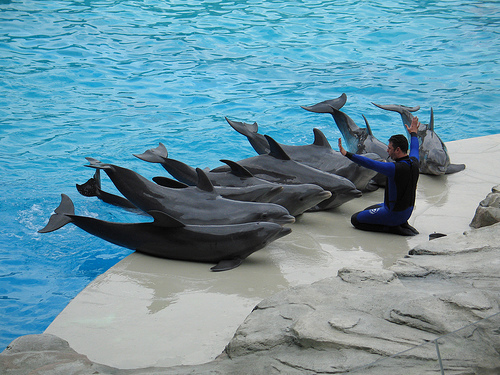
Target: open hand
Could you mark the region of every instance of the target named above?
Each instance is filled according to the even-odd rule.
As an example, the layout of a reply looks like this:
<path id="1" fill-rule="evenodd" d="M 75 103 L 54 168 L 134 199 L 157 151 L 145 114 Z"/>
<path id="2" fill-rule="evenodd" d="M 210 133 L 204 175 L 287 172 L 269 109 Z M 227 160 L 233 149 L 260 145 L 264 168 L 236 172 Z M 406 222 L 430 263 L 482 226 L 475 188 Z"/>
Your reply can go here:
<path id="1" fill-rule="evenodd" d="M 417 133 L 418 129 L 420 125 L 420 122 L 418 121 L 418 117 L 413 117 L 412 120 L 410 127 L 407 127 L 409 126 L 405 124 L 406 127 L 409 133 Z"/>
<path id="2" fill-rule="evenodd" d="M 346 156 L 347 152 L 343 147 L 342 144 L 341 138 L 339 138 L 338 141 L 339 150 L 343 156 Z"/>

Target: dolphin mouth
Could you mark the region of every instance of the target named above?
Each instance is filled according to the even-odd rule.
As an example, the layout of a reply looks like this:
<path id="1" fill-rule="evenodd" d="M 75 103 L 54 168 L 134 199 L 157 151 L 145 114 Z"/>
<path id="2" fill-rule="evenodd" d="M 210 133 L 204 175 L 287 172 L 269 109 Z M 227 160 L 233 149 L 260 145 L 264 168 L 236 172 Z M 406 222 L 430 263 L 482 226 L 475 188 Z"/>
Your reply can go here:
<path id="1" fill-rule="evenodd" d="M 277 224 L 283 225 L 287 224 L 291 224 L 295 222 L 295 217 L 291 215 L 285 215 L 277 219 L 271 221 Z"/>
<path id="2" fill-rule="evenodd" d="M 278 239 L 283 237 L 291 233 L 292 231 L 292 229 L 288 227 L 283 227 L 280 232 L 279 231 L 275 238 L 276 239 Z"/>

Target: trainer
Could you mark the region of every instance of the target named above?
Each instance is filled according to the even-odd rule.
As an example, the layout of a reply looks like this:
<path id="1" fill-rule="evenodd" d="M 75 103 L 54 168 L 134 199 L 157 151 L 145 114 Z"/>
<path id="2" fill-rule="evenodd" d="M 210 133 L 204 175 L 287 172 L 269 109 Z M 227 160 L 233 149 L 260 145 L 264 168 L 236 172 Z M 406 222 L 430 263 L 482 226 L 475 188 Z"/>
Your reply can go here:
<path id="1" fill-rule="evenodd" d="M 384 198 L 384 202 L 367 208 L 351 216 L 351 224 L 358 229 L 369 231 L 385 232 L 408 236 L 418 234 L 417 230 L 409 225 L 407 221 L 410 217 L 414 208 L 417 184 L 419 176 L 419 144 L 417 133 L 420 124 L 417 117 L 413 117 L 410 127 L 405 125 L 411 137 L 410 146 L 410 151 L 408 155 L 408 139 L 402 134 L 390 136 L 387 150 L 389 157 L 395 162 L 381 162 L 348 152 L 344 149 L 340 137 L 338 142 L 340 152 L 354 162 L 362 166 L 373 170 L 385 175 L 387 179 Z"/>

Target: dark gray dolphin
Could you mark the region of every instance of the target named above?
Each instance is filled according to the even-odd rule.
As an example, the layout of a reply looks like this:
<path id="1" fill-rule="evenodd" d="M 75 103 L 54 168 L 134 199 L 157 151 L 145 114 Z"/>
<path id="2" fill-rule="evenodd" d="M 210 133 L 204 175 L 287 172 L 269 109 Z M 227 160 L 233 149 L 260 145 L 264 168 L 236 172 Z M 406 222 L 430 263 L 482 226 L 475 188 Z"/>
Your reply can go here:
<path id="1" fill-rule="evenodd" d="M 279 144 L 292 160 L 302 163 L 325 172 L 332 173 L 346 178 L 353 182 L 357 189 L 361 191 L 371 191 L 375 188 L 371 183 L 371 181 L 377 173 L 371 170 L 358 165 L 342 155 L 339 151 L 333 150 L 331 146 L 323 132 L 317 128 L 313 128 L 314 140 L 312 144 L 306 145 L 289 145 Z M 258 127 L 257 123 L 251 124 L 229 120 L 227 117 L 226 121 L 239 133 L 246 136 L 256 151 L 260 154 L 269 154 L 269 144 L 265 136 L 258 133 Z M 265 148 L 257 149 L 254 145 L 258 143 L 262 144 L 261 140 L 262 138 L 267 146 L 267 152 L 261 152 Z M 378 160 L 382 160 L 377 154 L 372 153 L 364 155 Z"/>
<path id="2" fill-rule="evenodd" d="M 134 204 L 124 197 L 113 194 L 106 192 L 101 189 L 101 183 L 100 170 L 96 169 L 95 173 L 89 180 L 82 184 L 76 184 L 76 188 L 81 195 L 89 197 L 97 197 L 103 201 L 110 204 L 129 209 L 135 210 L 141 214 L 143 211 L 139 210 Z"/>
<path id="3" fill-rule="evenodd" d="M 268 142 L 264 135 L 258 133 L 258 125 L 256 121 L 252 124 L 232 121 L 225 117 L 226 121 L 238 132 L 246 136 L 254 149 L 259 154 L 269 154 L 271 150 Z M 301 107 L 314 112 L 321 112 L 332 107 L 339 109 L 346 103 L 347 97 L 345 93 L 335 99 L 327 100 L 310 107 Z"/>
<path id="4" fill-rule="evenodd" d="M 299 184 L 310 183 L 315 184 L 332 193 L 332 196 L 317 205 L 317 209 L 323 210 L 335 208 L 348 201 L 362 195 L 352 182 L 345 178 L 331 173 L 324 172 L 320 170 L 292 160 L 274 139 L 266 135 L 265 136 L 271 148 L 271 153 L 264 155 L 259 155 L 238 161 L 238 164 L 242 166 L 255 176 L 273 182 L 287 184 Z M 212 172 L 227 170 L 226 166 L 213 169 Z"/>
<path id="5" fill-rule="evenodd" d="M 430 122 L 427 124 L 421 123 L 417 133 L 419 141 L 420 172 L 424 174 L 435 175 L 439 175 L 455 173 L 461 171 L 466 168 L 464 164 L 451 164 L 448 152 L 444 143 L 434 131 L 434 120 L 433 109 L 431 108 Z M 380 105 L 371 103 L 378 107 L 386 110 L 398 112 L 401 116 L 403 124 L 410 125 L 413 117 L 412 112 L 417 111 L 421 107 L 408 107 L 401 105 Z"/>
<path id="6" fill-rule="evenodd" d="M 285 208 L 276 204 L 270 203 L 244 202 L 232 200 L 221 197 L 216 191 L 202 170 L 197 169 L 198 177 L 198 183 L 196 189 L 189 189 L 167 188 L 145 178 L 132 170 L 110 164 L 102 163 L 92 158 L 88 158 L 91 167 L 104 170 L 121 194 L 133 204 L 145 212 L 154 211 L 161 211 L 187 224 L 229 224 L 264 221 L 269 221 L 284 225 L 296 221 Z"/>
<path id="7" fill-rule="evenodd" d="M 115 223 L 94 218 L 75 215 L 73 203 L 69 197 L 62 194 L 61 204 L 57 207 L 46 226 L 37 232 L 45 233 L 57 230 L 70 222 L 87 232 L 114 244 L 153 256 L 170 259 L 201 262 L 218 263 L 210 270 L 215 271 L 223 271 L 232 269 L 240 265 L 244 259 L 254 252 L 265 247 L 269 243 L 290 233 L 291 229 L 269 222 L 256 222 L 228 225 L 187 225 L 161 211 L 151 211 L 147 213 L 154 218 L 154 222 L 140 223 Z"/>
<path id="8" fill-rule="evenodd" d="M 227 160 L 221 160 L 230 166 L 228 170 L 214 172 L 212 171 L 204 170 L 206 175 L 215 187 L 243 187 L 259 185 L 268 185 L 282 188 L 282 192 L 271 198 L 270 202 L 281 205 L 287 209 L 291 215 L 297 216 L 308 210 L 312 209 L 319 203 L 331 197 L 331 193 L 316 185 L 312 184 L 303 184 L 295 185 L 274 183 L 255 177 L 246 169 L 235 162 Z M 142 160 L 154 163 L 160 163 L 164 168 L 168 172 L 175 178 L 180 181 L 189 185 L 196 185 L 198 181 L 198 177 L 196 169 L 180 161 L 174 159 L 168 158 L 168 154 L 164 145 L 160 143 L 157 148 L 147 150 L 145 153 L 136 156 Z"/>

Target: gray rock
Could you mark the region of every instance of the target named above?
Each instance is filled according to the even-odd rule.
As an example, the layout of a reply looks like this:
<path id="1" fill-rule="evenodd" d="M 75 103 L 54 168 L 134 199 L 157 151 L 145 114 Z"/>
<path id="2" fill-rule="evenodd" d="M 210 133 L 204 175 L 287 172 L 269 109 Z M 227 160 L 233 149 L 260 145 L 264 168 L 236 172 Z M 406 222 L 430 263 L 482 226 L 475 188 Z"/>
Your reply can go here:
<path id="1" fill-rule="evenodd" d="M 12 375 L 31 374 L 234 374 L 316 374 L 320 373 L 379 374 L 439 374 L 436 339 L 446 374 L 500 374 L 500 243 L 500 223 L 492 225 L 435 239 L 413 248 L 406 257 L 399 260 L 389 269 L 355 268 L 343 268 L 333 277 L 278 293 L 259 303 L 239 328 L 223 353 L 213 361 L 202 365 L 122 370 L 94 363 L 70 348 L 67 342 L 51 335 L 31 335 L 16 339 L 0 356 L 0 373 Z"/>
<path id="2" fill-rule="evenodd" d="M 488 226 L 500 222 L 500 185 L 497 185 L 492 188 L 492 192 L 488 194 L 484 200 L 480 202 L 480 203 L 476 210 L 475 215 L 473 219 L 469 225 L 473 228 L 479 228 L 484 226 Z"/>

